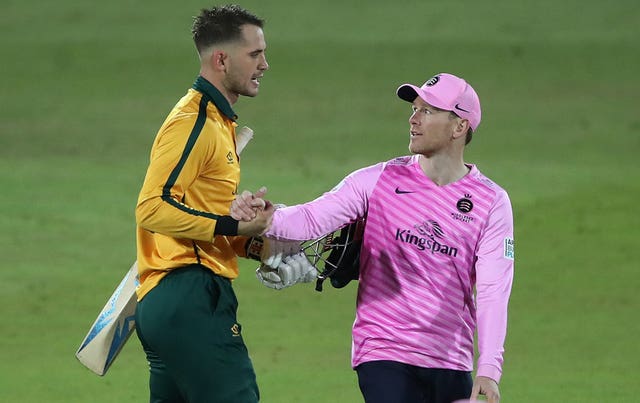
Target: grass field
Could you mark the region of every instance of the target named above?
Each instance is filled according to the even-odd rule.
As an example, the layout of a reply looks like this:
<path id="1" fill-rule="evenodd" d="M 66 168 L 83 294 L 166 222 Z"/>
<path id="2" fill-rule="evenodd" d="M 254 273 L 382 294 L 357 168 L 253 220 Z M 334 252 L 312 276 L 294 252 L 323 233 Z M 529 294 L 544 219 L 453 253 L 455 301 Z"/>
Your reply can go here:
<path id="1" fill-rule="evenodd" d="M 509 191 L 514 208 L 517 245 L 516 274 L 510 308 L 510 322 L 501 390 L 504 402 L 637 402 L 638 322 L 639 213 L 635 210 L 640 193 L 639 28 L 639 1 L 471 1 L 248 1 L 240 3 L 266 18 L 269 66 L 257 99 L 243 99 L 235 106 L 242 124 L 251 126 L 257 135 L 243 155 L 243 189 L 268 185 L 270 198 L 289 204 L 308 200 L 333 186 L 351 170 L 406 153 L 409 107 L 395 97 L 395 88 L 405 82 L 420 83 L 441 70 L 467 77 L 479 93 L 483 108 L 483 122 L 465 155 Z M 83 368 L 72 356 L 99 310 L 135 257 L 134 207 L 154 135 L 166 114 L 195 78 L 198 66 L 189 33 L 192 14 L 212 3 L 197 1 L 28 2 L 5 0 L 0 15 L 0 182 L 4 194 L 0 199 L 0 265 L 0 402 L 141 402 L 147 400 L 147 368 L 139 342 L 133 337 L 104 379 Z M 360 402 L 361 398 L 349 362 L 355 286 L 316 293 L 310 285 L 276 292 L 261 287 L 253 277 L 254 264 L 244 262 L 235 287 L 240 301 L 240 316 L 265 403 Z"/>

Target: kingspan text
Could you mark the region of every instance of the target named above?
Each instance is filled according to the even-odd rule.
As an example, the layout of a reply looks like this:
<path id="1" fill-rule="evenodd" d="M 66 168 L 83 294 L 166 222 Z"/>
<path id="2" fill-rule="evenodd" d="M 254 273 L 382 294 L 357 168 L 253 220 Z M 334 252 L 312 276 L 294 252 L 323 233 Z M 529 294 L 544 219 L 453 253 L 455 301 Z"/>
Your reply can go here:
<path id="1" fill-rule="evenodd" d="M 454 257 L 457 257 L 458 249 L 438 242 L 438 241 L 431 237 L 421 237 L 411 233 L 411 230 L 405 230 L 397 229 L 395 239 L 402 242 L 415 245 L 420 251 L 429 250 L 432 254 L 439 253 Z"/>

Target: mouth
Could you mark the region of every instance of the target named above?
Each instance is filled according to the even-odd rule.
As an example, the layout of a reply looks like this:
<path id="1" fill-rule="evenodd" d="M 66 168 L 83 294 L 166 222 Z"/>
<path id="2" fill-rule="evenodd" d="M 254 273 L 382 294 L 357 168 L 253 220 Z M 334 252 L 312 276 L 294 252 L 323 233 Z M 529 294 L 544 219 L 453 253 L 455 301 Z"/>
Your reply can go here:
<path id="1" fill-rule="evenodd" d="M 257 76 L 252 77 L 251 81 L 254 85 L 258 86 L 260 85 L 260 81 L 263 76 L 261 75 Z"/>
<path id="2" fill-rule="evenodd" d="M 417 136 L 421 136 L 422 134 L 418 132 L 411 130 L 410 132 L 410 136 L 413 137 Z"/>

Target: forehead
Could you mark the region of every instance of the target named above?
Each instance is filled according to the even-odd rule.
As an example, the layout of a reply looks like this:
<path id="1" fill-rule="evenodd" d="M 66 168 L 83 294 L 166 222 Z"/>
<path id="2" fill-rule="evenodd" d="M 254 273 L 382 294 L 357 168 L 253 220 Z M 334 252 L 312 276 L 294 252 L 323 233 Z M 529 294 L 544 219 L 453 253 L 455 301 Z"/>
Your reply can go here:
<path id="1" fill-rule="evenodd" d="M 266 48 L 266 43 L 263 32 L 262 28 L 252 24 L 245 24 L 241 26 L 241 30 L 243 39 L 240 43 L 240 46 L 246 47 L 263 49 Z"/>
<path id="2" fill-rule="evenodd" d="M 416 107 L 419 108 L 429 107 L 430 108 L 439 110 L 439 109 L 430 104 L 423 100 L 420 96 L 416 96 L 412 104 Z"/>

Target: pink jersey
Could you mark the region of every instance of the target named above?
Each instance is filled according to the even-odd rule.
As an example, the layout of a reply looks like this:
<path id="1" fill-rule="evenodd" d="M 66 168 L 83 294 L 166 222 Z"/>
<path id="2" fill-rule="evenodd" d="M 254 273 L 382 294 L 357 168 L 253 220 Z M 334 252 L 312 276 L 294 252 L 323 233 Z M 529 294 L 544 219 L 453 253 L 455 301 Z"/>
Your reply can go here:
<path id="1" fill-rule="evenodd" d="M 502 373 L 503 351 L 507 322 L 507 308 L 513 276 L 514 252 L 512 208 L 506 192 L 483 175 L 471 164 L 469 173 L 461 179 L 445 186 L 438 186 L 425 175 L 418 162 L 418 155 L 398 158 L 353 172 L 331 191 L 309 203 L 280 209 L 275 212 L 272 226 L 265 236 L 281 239 L 304 240 L 316 238 L 358 218 L 367 217 L 361 254 L 356 316 L 353 329 L 352 363 L 354 367 L 366 361 L 390 360 L 428 368 L 440 368 L 473 371 L 474 337 L 477 322 L 479 356 L 477 374 L 499 381 Z"/>

